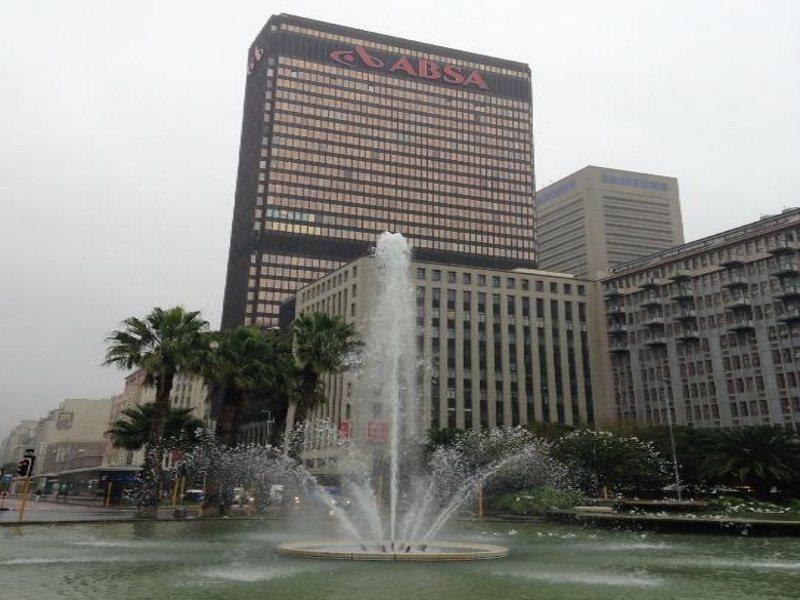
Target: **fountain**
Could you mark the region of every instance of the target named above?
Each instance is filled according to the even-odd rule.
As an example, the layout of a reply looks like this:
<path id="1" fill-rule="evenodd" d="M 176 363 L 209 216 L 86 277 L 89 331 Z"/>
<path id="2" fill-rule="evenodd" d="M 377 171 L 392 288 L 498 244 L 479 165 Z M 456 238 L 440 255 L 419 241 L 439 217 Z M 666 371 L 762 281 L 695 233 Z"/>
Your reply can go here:
<path id="1" fill-rule="evenodd" d="M 335 427 L 319 422 L 301 425 L 299 438 L 305 441 L 324 439 L 324 447 L 337 456 L 343 492 L 353 500 L 350 511 L 334 510 L 345 540 L 289 543 L 279 546 L 279 552 L 290 556 L 363 560 L 434 561 L 486 559 L 508 556 L 508 548 L 493 545 L 440 541 L 437 536 L 448 522 L 488 479 L 516 470 L 548 483 L 564 480 L 565 472 L 548 454 L 545 443 L 520 429 L 501 428 L 488 432 L 469 432 L 454 445 L 437 450 L 426 461 L 420 441 L 423 409 L 416 383 L 422 366 L 417 359 L 415 286 L 411 278 L 411 249 L 401 234 L 384 233 L 379 237 L 374 253 L 376 288 L 375 307 L 364 336 L 365 349 L 354 389 L 356 400 L 351 438 L 341 438 Z M 336 504 L 323 486 L 299 463 L 289 467 L 307 489 L 330 506 Z M 386 434 L 379 445 L 365 433 L 378 423 Z M 384 478 L 388 479 L 388 499 L 380 492 Z"/>

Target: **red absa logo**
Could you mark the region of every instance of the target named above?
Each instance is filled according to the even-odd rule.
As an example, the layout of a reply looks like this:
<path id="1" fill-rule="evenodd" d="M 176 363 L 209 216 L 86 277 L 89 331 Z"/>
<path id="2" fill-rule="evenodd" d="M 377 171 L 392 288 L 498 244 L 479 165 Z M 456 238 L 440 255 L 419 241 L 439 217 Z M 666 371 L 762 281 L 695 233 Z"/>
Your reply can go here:
<path id="1" fill-rule="evenodd" d="M 355 64 L 356 55 L 360 58 L 364 65 L 373 68 L 379 68 L 384 66 L 384 61 L 370 55 L 363 46 L 357 46 L 352 50 L 336 50 L 330 53 L 330 57 L 335 61 L 349 66 Z"/>
<path id="2" fill-rule="evenodd" d="M 441 66 L 433 60 L 418 58 L 415 65 L 408 57 L 402 56 L 389 67 L 388 72 L 401 71 L 412 77 L 443 81 L 450 84 L 467 86 L 474 85 L 483 90 L 489 89 L 486 82 L 478 71 L 472 71 L 468 76 L 458 67 L 451 65 Z M 380 68 L 385 66 L 384 61 L 369 54 L 363 46 L 355 46 L 353 50 L 334 50 L 330 55 L 331 59 L 343 65 L 351 66 L 359 62 L 365 66 L 372 68 Z"/>

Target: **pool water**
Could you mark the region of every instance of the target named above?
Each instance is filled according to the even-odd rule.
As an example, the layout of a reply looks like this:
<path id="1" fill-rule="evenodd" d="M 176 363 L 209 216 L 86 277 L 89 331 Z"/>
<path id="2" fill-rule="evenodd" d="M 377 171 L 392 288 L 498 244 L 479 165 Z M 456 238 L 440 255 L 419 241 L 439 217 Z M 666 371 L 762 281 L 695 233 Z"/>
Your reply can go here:
<path id="1" fill-rule="evenodd" d="M 468 563 L 399 564 L 317 560 L 279 556 L 275 550 L 282 543 L 332 535 L 326 523 L 304 523 L 311 534 L 297 535 L 295 526 L 279 521 L 212 521 L 204 522 L 144 523 L 13 527 L 0 529 L 0 597 L 19 600 L 60 598 L 77 599 L 297 599 L 512 600 L 517 599 L 756 600 L 800 599 L 800 539 L 783 538 L 646 533 L 543 524 L 463 523 L 450 531 L 447 539 L 505 545 L 511 549 L 509 558 Z"/>

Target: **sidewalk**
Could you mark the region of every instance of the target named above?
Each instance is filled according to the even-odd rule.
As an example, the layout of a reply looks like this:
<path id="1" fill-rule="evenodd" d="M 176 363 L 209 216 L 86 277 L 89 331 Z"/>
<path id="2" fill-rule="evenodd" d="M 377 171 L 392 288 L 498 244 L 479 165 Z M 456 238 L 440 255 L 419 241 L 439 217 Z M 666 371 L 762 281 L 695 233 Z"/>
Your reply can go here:
<path id="1" fill-rule="evenodd" d="M 79 504 L 81 498 L 76 498 L 68 503 L 41 500 L 37 503 L 30 500 L 26 503 L 24 518 L 22 524 L 47 524 L 89 522 L 121 522 L 137 520 L 136 508 L 128 506 L 122 507 L 114 506 L 107 508 L 93 504 Z M 166 503 L 159 508 L 157 519 L 173 521 L 197 520 L 199 506 L 180 506 L 174 507 Z M 19 507 L 21 500 L 17 498 L 10 498 L 5 500 L 5 505 L 9 510 L 0 511 L 0 526 L 8 526 L 19 522 Z M 275 515 L 269 515 L 261 514 L 257 516 L 246 514 L 240 510 L 231 515 L 221 518 L 228 519 L 255 519 L 276 518 Z M 176 508 L 184 508 L 187 512 L 186 517 L 175 518 L 174 513 Z M 221 517 L 204 517 L 203 520 L 217 518 Z"/>
<path id="2" fill-rule="evenodd" d="M 23 523 L 42 522 L 54 523 L 59 522 L 92 521 L 125 520 L 135 518 L 135 507 L 116 507 L 104 508 L 96 503 L 92 505 L 80 504 L 80 497 L 68 503 L 45 501 L 35 502 L 29 499 L 26 505 Z M 10 510 L 0 511 L 0 524 L 18 522 L 21 499 L 15 498 L 7 498 L 4 505 Z M 172 508 L 165 509 L 171 517 Z"/>

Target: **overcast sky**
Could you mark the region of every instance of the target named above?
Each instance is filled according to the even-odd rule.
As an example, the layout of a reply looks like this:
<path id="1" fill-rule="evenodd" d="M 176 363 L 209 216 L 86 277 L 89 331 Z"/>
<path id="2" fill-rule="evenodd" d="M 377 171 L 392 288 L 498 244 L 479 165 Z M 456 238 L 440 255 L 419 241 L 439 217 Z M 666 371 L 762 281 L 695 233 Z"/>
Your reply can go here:
<path id="1" fill-rule="evenodd" d="M 694 239 L 800 203 L 800 1 L 538 1 L 328 1 L 54 2 L 4 1 L 0 62 L 0 436 L 21 418 L 39 417 L 65 397 L 102 397 L 121 392 L 123 372 L 101 367 L 104 336 L 126 316 L 145 314 L 152 306 L 181 304 L 201 311 L 217 327 L 220 318 L 237 163 L 247 47 L 271 14 L 284 12 L 529 63 L 533 73 L 537 187 L 541 187 L 590 163 L 678 177 L 687 239 Z"/>

